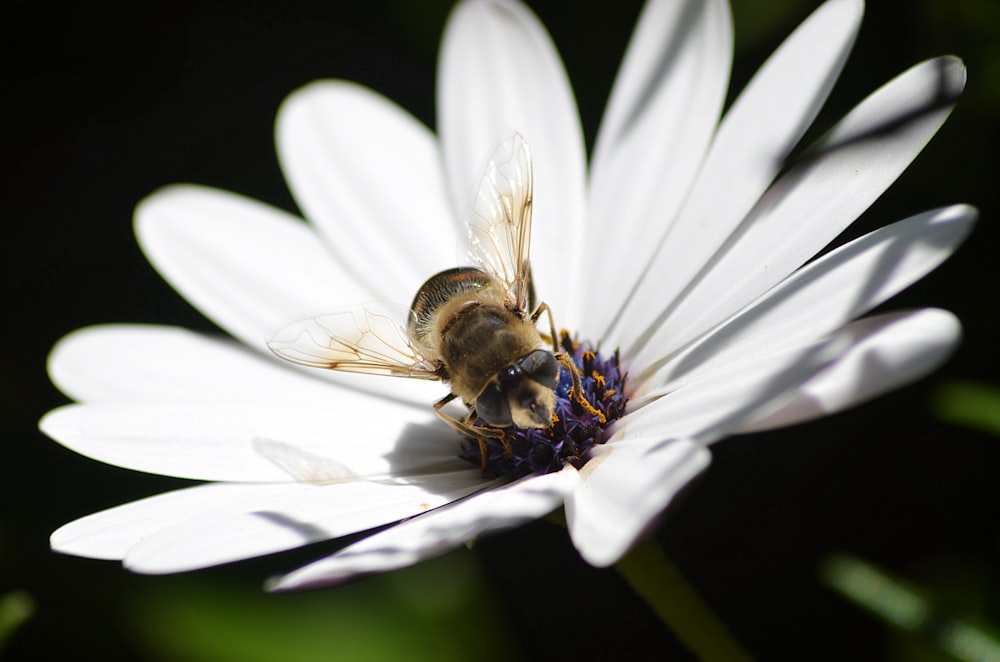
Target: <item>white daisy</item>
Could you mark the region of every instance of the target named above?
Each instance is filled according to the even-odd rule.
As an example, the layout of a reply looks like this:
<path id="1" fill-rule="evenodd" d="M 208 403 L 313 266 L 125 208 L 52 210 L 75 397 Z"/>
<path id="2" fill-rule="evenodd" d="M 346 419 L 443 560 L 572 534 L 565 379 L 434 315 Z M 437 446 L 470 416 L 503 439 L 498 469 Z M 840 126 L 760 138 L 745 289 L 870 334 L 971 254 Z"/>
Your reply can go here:
<path id="1" fill-rule="evenodd" d="M 308 222 L 227 192 L 188 185 L 163 188 L 140 203 L 135 216 L 140 245 L 161 274 L 199 309 L 241 342 L 207 337 L 178 328 L 116 325 L 81 329 L 61 341 L 50 355 L 51 379 L 77 403 L 49 412 L 40 423 L 45 433 L 77 452 L 121 467 L 208 482 L 109 509 L 67 524 L 51 536 L 54 550 L 122 562 L 137 573 L 177 572 L 253 557 L 400 522 L 276 581 L 277 589 L 319 585 L 415 563 L 488 532 L 514 526 L 564 506 L 571 539 L 585 560 L 602 567 L 619 560 L 686 483 L 710 463 L 707 445 L 731 434 L 795 423 L 837 411 L 910 381 L 938 366 L 959 340 L 959 323 L 949 312 L 927 309 L 856 319 L 938 266 L 970 231 L 976 211 L 961 205 L 927 212 L 882 228 L 809 262 L 895 180 L 945 120 L 965 80 L 963 65 L 952 57 L 923 62 L 873 92 L 828 133 L 812 156 L 782 171 L 783 164 L 821 107 L 851 49 L 863 12 L 858 0 L 829 0 L 784 41 L 722 116 L 732 56 L 732 27 L 726 1 L 648 3 L 624 58 L 588 167 L 574 98 L 554 46 L 535 16 L 514 2 L 469 0 L 456 6 L 445 31 L 439 64 L 439 137 L 391 102 L 368 89 L 343 81 L 318 81 L 291 94 L 277 118 L 277 146 L 287 180 Z M 562 326 L 609 353 L 618 347 L 631 399 L 605 444 L 594 447 L 582 465 L 511 481 L 484 478 L 480 468 L 458 457 L 461 440 L 430 408 L 447 390 L 441 384 L 318 371 L 278 362 L 265 347 L 268 337 L 291 318 L 373 299 L 407 303 L 426 277 L 450 266 L 483 159 L 500 132 L 518 130 L 533 148 L 535 196 L 531 262 L 536 289 Z M 910 120 L 884 132 L 885 123 L 900 116 Z"/>

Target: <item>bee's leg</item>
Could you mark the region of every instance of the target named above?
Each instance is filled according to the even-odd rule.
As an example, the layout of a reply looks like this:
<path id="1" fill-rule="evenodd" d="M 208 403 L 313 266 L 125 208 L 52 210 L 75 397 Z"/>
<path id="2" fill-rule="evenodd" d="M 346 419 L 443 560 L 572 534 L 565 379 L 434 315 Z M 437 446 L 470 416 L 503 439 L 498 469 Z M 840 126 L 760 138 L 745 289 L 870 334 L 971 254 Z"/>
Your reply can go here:
<path id="1" fill-rule="evenodd" d="M 606 423 L 606 416 L 600 411 L 592 406 L 588 400 L 584 397 L 583 390 L 581 386 L 579 370 L 574 363 L 566 353 L 557 353 L 556 358 L 571 375 L 573 384 L 570 390 L 570 398 L 576 402 L 586 411 L 592 415 L 597 416 L 601 424 Z"/>
<path id="2" fill-rule="evenodd" d="M 584 396 L 580 381 L 580 373 L 575 364 L 565 352 L 561 352 L 558 343 L 553 316 L 551 310 L 547 304 L 542 302 L 533 314 L 531 319 L 534 324 L 542 313 L 546 313 L 548 318 L 554 354 L 561 364 L 571 375 L 573 382 L 569 397 L 574 400 L 587 412 L 598 417 L 601 423 L 606 423 L 606 418 L 603 413 L 593 407 Z"/>
<path id="3" fill-rule="evenodd" d="M 553 353 L 559 353 L 558 338 L 555 327 L 554 320 L 550 307 L 545 302 L 541 302 L 529 318 L 534 326 L 543 313 L 547 315 L 550 328 L 550 333 L 549 337 L 552 343 Z"/>
<path id="4" fill-rule="evenodd" d="M 554 354 L 563 367 L 570 373 L 573 383 L 570 393 L 570 398 L 576 401 L 585 411 L 597 417 L 602 424 L 606 422 L 606 416 L 591 405 L 584 396 L 580 381 L 580 372 L 570 357 L 564 352 L 560 351 L 554 320 L 551 309 L 546 303 L 541 302 L 530 317 L 532 324 L 536 324 L 543 313 L 547 315 L 550 328 L 550 337 Z"/>
<path id="5" fill-rule="evenodd" d="M 477 426 L 473 425 L 476 416 L 473 410 L 463 422 L 443 411 L 443 407 L 457 397 L 454 393 L 450 393 L 434 404 L 434 409 L 438 416 L 463 435 L 475 438 L 478 442 L 481 454 L 482 471 L 486 472 L 488 452 L 486 438 L 495 438 L 503 441 L 505 448 L 505 456 L 510 457 L 512 450 L 502 429 Z"/>
<path id="6" fill-rule="evenodd" d="M 481 473 L 485 474 L 488 466 L 488 449 L 485 436 L 477 436 L 477 440 L 481 456 Z"/>
<path id="7" fill-rule="evenodd" d="M 472 419 L 468 418 L 464 421 L 460 421 L 444 411 L 443 407 L 449 403 L 457 397 L 454 393 L 450 393 L 433 405 L 435 411 L 441 419 L 445 421 L 463 435 L 479 437 L 483 430 L 471 424 Z"/>
<path id="8" fill-rule="evenodd" d="M 542 302 L 531 316 L 531 320 L 534 325 L 544 312 L 548 318 L 554 355 L 561 364 L 571 375 L 573 383 L 569 396 L 578 403 L 585 411 L 597 417 L 602 424 L 606 422 L 606 416 L 590 404 L 584 396 L 580 381 L 580 373 L 575 364 L 565 352 L 561 352 L 558 343 L 558 335 L 556 331 L 553 316 L 551 310 L 547 304 Z"/>
<path id="9" fill-rule="evenodd" d="M 485 438 L 492 438 L 499 439 L 502 443 L 504 447 L 504 457 L 509 460 L 513 455 L 512 445 L 506 429 L 480 426 L 475 426 L 474 422 L 478 416 L 474 408 L 464 422 L 476 437 L 479 441 L 485 464 L 485 451 L 486 447 Z"/>

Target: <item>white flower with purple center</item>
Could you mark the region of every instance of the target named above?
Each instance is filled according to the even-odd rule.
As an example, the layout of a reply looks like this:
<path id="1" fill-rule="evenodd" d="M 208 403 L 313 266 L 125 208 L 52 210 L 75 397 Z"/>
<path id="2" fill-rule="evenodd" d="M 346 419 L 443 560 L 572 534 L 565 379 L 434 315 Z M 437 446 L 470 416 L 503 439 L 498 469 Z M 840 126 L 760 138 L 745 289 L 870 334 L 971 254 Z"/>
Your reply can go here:
<path id="1" fill-rule="evenodd" d="M 765 63 L 723 114 L 732 54 L 732 25 L 725 1 L 648 3 L 622 63 L 589 163 L 569 82 L 547 33 L 529 11 L 515 2 L 470 0 L 457 5 L 445 30 L 439 68 L 439 136 L 374 91 L 343 81 L 318 81 L 291 94 L 277 118 L 277 146 L 284 173 L 307 222 L 232 193 L 189 185 L 168 187 L 143 200 L 136 211 L 138 242 L 165 279 L 239 342 L 168 327 L 116 325 L 80 329 L 57 344 L 49 361 L 52 380 L 76 402 L 48 413 L 40 424 L 47 434 L 80 454 L 131 469 L 207 482 L 82 517 L 53 533 L 52 548 L 73 555 L 118 560 L 139 573 L 179 572 L 271 553 L 399 522 L 273 582 L 280 589 L 322 585 L 414 563 L 485 534 L 538 518 L 563 505 L 571 538 L 584 559 L 597 566 L 613 564 L 642 536 L 681 488 L 709 465 L 708 445 L 732 434 L 787 425 L 833 413 L 925 375 L 947 357 L 961 335 L 958 321 L 947 311 L 927 309 L 860 317 L 941 264 L 971 230 L 976 210 L 962 204 L 926 212 L 879 229 L 813 259 L 891 185 L 943 123 L 965 82 L 963 64 L 950 56 L 917 64 L 861 101 L 801 158 L 785 163 L 823 104 L 851 48 L 863 14 L 858 0 L 830 0 L 813 13 Z M 487 444 L 492 459 L 485 475 L 475 447 L 435 415 L 431 405 L 449 392 L 439 383 L 301 368 L 274 358 L 266 343 L 289 320 L 370 301 L 408 302 L 427 277 L 453 266 L 483 160 L 503 131 L 523 134 L 533 153 L 534 185 L 531 273 L 534 290 L 568 334 L 561 347 L 577 362 L 590 405 L 608 410 L 607 425 L 574 437 L 590 424 L 563 388 L 556 413 L 563 427 L 517 431 L 516 442 Z"/>

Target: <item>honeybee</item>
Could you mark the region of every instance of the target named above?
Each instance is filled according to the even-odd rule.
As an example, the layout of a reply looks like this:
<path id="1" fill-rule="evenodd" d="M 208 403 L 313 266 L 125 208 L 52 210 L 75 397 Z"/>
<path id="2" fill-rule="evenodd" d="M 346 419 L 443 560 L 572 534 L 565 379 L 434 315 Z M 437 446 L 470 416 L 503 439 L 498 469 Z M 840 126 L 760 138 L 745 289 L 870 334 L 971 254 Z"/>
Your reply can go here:
<path id="1" fill-rule="evenodd" d="M 485 467 L 485 437 L 503 439 L 506 428 L 546 428 L 553 424 L 561 366 L 568 370 L 573 380 L 572 393 L 580 394 L 578 369 L 568 357 L 559 352 L 552 313 L 546 303 L 535 303 L 529 258 L 533 192 L 532 167 L 528 144 L 516 133 L 497 145 L 483 173 L 467 225 L 469 242 L 468 255 L 474 266 L 452 268 L 434 275 L 418 289 L 404 321 L 385 304 L 370 304 L 303 320 L 281 329 L 268 344 L 273 353 L 294 363 L 342 371 L 437 380 L 450 386 L 451 392 L 433 405 L 439 416 L 462 433 L 478 439 Z M 470 411 L 464 420 L 455 419 L 442 408 L 458 397 Z M 543 314 L 547 316 L 550 332 L 546 339 L 535 326 Z"/>

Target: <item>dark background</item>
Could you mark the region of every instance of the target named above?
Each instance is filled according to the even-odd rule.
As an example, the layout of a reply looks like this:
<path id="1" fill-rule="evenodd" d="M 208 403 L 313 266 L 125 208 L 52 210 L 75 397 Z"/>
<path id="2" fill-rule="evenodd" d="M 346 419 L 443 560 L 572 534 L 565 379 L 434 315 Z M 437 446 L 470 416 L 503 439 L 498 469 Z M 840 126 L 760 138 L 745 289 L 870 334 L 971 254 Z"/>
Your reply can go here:
<path id="1" fill-rule="evenodd" d="M 131 212 L 139 198 L 168 182 L 191 181 L 226 188 L 295 211 L 274 156 L 272 129 L 276 108 L 289 91 L 319 77 L 347 78 L 384 92 L 433 127 L 435 57 L 449 2 L 249 5 L 171 2 L 128 6 L 10 1 L 0 4 L 0 62 L 3 85 L 2 179 L 4 320 L 2 505 L 0 509 L 0 596 L 17 589 L 35 612 L 0 650 L 4 659 L 45 659 L 70 654 L 81 659 L 350 659 L 407 654 L 413 659 L 590 659 L 604 657 L 684 659 L 685 652 L 613 571 L 586 567 L 559 528 L 539 522 L 415 568 L 314 595 L 273 597 L 259 593 L 261 578 L 312 558 L 330 546 L 174 577 L 135 577 L 114 564 L 53 555 L 46 544 L 50 530 L 78 516 L 182 484 L 94 463 L 63 449 L 37 432 L 37 418 L 66 400 L 48 383 L 45 355 L 57 338 L 80 326 L 105 322 L 165 323 L 213 331 L 145 262 L 132 237 Z M 1000 382 L 997 350 L 997 120 L 1000 103 L 1000 10 L 992 0 L 878 1 L 870 5 L 853 55 L 816 126 L 826 128 L 871 90 L 919 60 L 946 53 L 960 54 L 970 70 L 967 93 L 946 125 L 917 161 L 850 231 L 852 235 L 930 208 L 961 201 L 979 206 L 982 219 L 971 240 L 946 265 L 889 304 L 892 309 L 933 304 L 954 311 L 965 324 L 966 338 L 953 360 L 925 381 L 840 416 L 774 433 L 730 440 L 715 447 L 713 466 L 670 512 L 657 538 L 740 641 L 760 659 L 900 659 L 913 655 L 912 643 L 832 593 L 817 579 L 820 561 L 835 551 L 851 551 L 923 586 L 949 606 L 1000 623 L 1000 441 L 941 422 L 928 406 L 938 387 L 956 379 Z M 576 92 L 590 145 L 639 4 L 585 8 L 568 1 L 532 3 L 560 49 Z M 780 4 L 735 0 L 737 47 L 733 86 L 737 91 L 781 39 L 818 4 L 805 0 Z"/>

